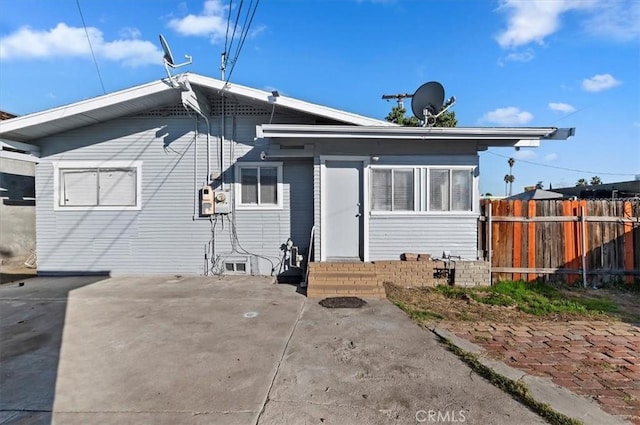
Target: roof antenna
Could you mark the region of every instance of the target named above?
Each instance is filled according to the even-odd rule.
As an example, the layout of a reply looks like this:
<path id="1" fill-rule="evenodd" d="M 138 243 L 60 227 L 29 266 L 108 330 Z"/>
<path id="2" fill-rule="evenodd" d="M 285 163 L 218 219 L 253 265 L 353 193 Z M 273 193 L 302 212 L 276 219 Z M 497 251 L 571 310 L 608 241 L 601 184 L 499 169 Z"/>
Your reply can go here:
<path id="1" fill-rule="evenodd" d="M 163 61 L 169 79 L 173 84 L 173 78 L 170 72 L 169 68 L 175 69 L 192 63 L 192 56 L 188 55 L 184 55 L 187 60 L 186 62 L 180 64 L 176 64 L 167 41 L 161 33 L 159 37 L 162 48 L 164 52 Z"/>

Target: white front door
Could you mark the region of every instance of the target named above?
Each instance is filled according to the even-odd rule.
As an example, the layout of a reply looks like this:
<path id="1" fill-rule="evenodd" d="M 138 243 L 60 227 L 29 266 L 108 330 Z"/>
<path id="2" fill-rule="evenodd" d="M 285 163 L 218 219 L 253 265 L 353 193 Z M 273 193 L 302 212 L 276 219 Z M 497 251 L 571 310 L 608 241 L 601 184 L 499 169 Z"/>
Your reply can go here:
<path id="1" fill-rule="evenodd" d="M 364 212 L 362 191 L 363 185 L 363 162 L 348 160 L 326 160 L 324 164 L 325 168 L 325 175 L 323 188 L 324 238 L 322 245 L 326 260 L 362 260 L 364 256 L 363 230 Z"/>

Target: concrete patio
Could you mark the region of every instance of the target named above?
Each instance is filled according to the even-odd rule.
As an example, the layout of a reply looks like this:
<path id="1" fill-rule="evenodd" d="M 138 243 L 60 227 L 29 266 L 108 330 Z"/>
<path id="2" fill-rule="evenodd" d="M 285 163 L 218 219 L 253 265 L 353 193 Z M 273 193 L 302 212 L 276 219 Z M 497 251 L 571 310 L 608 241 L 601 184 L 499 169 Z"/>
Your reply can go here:
<path id="1" fill-rule="evenodd" d="M 148 276 L 107 278 L 96 277 L 36 278 L 0 286 L 0 331 L 2 336 L 0 406 L 0 424 L 140 424 L 258 424 L 309 423 L 340 424 L 416 424 L 433 412 L 473 424 L 539 424 L 545 421 L 477 375 L 438 342 L 437 337 L 414 324 L 398 309 L 385 300 L 372 300 L 361 309 L 326 309 L 298 293 L 295 286 L 273 284 L 270 279 L 251 277 L 224 278 Z"/>

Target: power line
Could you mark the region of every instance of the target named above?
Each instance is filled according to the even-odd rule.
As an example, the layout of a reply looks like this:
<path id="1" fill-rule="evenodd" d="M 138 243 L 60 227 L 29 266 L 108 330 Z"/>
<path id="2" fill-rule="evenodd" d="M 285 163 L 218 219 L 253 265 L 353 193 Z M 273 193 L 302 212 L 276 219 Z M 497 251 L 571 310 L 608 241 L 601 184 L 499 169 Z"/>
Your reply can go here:
<path id="1" fill-rule="evenodd" d="M 93 60 L 97 73 L 103 92 L 103 94 L 107 94 L 105 88 L 96 58 L 87 28 L 82 11 L 79 0 L 76 0 L 76 2 L 87 39 L 90 49 Z"/>
<path id="2" fill-rule="evenodd" d="M 240 20 L 240 16 L 243 6 L 244 0 L 240 0 L 240 1 L 233 28 L 228 48 L 225 49 L 226 53 L 227 53 L 227 57 L 231 50 L 234 42 L 235 37 L 238 24 Z"/>
<path id="3" fill-rule="evenodd" d="M 225 37 L 225 43 L 224 48 L 225 54 L 226 54 L 228 46 L 228 39 L 230 23 L 231 13 L 232 8 L 233 0 L 229 0 L 229 8 L 227 16 L 227 21 Z"/>
<path id="4" fill-rule="evenodd" d="M 228 76 L 226 80 L 229 81 L 237 63 L 239 56 L 249 32 L 252 23 L 255 16 L 256 11 L 259 4 L 260 0 L 256 0 L 255 5 L 253 3 L 253 0 L 251 0 L 246 13 L 243 26 L 241 32 L 236 50 Z M 253 10 L 251 10 L 252 6 L 253 5 Z M 249 18 L 249 13 L 251 15 Z"/>
<path id="5" fill-rule="evenodd" d="M 533 165 L 549 168 L 575 172 L 597 175 L 625 176 L 634 176 L 634 173 L 613 173 L 593 171 L 575 169 L 563 167 L 549 165 L 521 159 L 518 159 L 519 162 L 527 163 Z M 489 151 L 486 151 L 486 153 L 505 158 L 511 158 L 511 156 L 504 155 Z"/>

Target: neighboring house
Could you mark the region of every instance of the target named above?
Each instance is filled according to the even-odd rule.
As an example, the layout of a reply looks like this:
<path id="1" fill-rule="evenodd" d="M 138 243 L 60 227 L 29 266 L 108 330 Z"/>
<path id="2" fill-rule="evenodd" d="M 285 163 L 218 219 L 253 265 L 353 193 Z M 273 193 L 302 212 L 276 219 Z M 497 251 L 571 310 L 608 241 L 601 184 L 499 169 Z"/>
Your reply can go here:
<path id="1" fill-rule="evenodd" d="M 35 249 L 35 162 L 37 158 L 31 154 L 31 150 L 20 144 L 9 144 L 0 138 L 0 259 L 2 263 L 24 262 Z M 0 110 L 0 121 L 11 119 L 17 116 Z"/>
<path id="2" fill-rule="evenodd" d="M 478 180 L 480 175 L 478 152 L 493 146 L 536 146 L 544 139 L 565 139 L 573 134 L 573 129 L 539 128 L 404 128 L 385 122 L 198 75 L 183 74 L 171 80 L 166 79 L 0 123 L 0 138 L 40 149 L 36 175 L 38 266 L 39 274 L 82 272 L 202 274 L 217 273 L 279 274 L 285 256 L 297 257 L 287 247 L 288 240 L 315 261 L 398 259 L 404 251 L 440 255 L 445 250 L 465 258 L 476 259 L 479 206 Z M 202 216 L 212 209 L 218 214 Z"/>
<path id="3" fill-rule="evenodd" d="M 582 199 L 623 198 L 627 198 L 640 197 L 640 178 L 639 180 L 619 182 L 599 184 L 595 185 L 577 186 L 553 189 L 554 191 L 562 194 L 566 197 L 577 197 Z"/>
<path id="4" fill-rule="evenodd" d="M 562 199 L 563 195 L 559 193 L 542 189 L 532 189 L 506 198 L 504 199 L 511 200 L 539 200 Z"/>

